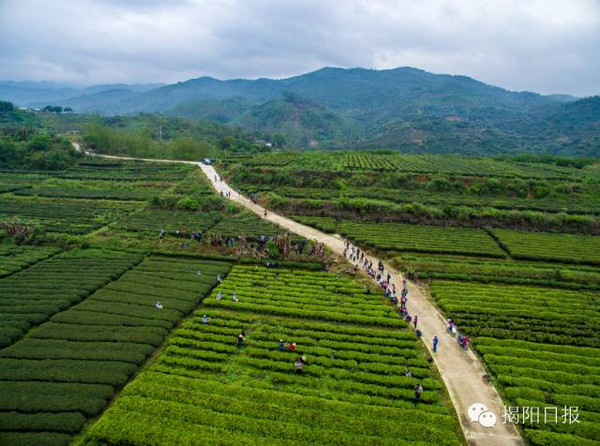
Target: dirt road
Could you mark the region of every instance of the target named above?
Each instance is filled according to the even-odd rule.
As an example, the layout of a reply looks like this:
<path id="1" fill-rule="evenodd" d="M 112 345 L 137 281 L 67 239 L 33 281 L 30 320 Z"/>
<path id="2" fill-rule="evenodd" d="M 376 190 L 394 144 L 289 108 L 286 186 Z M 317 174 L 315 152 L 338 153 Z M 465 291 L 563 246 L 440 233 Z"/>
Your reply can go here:
<path id="1" fill-rule="evenodd" d="M 470 351 L 464 351 L 453 337 L 447 333 L 445 319 L 430 301 L 414 284 L 408 282 L 408 308 L 410 315 L 418 315 L 418 328 L 423 332 L 423 338 L 435 361 L 436 365 L 447 388 L 456 411 L 464 434 L 469 444 L 485 446 L 499 446 L 520 445 L 525 444 L 514 426 L 503 422 L 504 405 L 494 386 L 484 380 L 485 371 L 478 357 Z M 340 236 L 326 234 L 312 227 L 306 226 L 270 211 L 263 217 L 265 209 L 235 191 L 223 181 L 213 167 L 190 161 L 158 160 L 153 159 L 146 161 L 161 162 L 180 162 L 199 166 L 217 191 L 226 195 L 230 192 L 231 200 L 242 205 L 262 218 L 279 225 L 294 233 L 311 240 L 318 240 L 338 254 L 343 255 L 344 241 Z M 494 427 L 484 427 L 477 421 L 470 421 L 467 408 L 476 403 L 485 405 L 487 409 L 496 415 L 497 421 Z M 385 268 L 392 276 L 391 282 L 401 286 L 403 276 L 397 271 L 385 264 Z M 435 335 L 439 338 L 438 353 L 432 353 L 432 340 Z M 369 256 L 375 266 L 379 260 Z M 108 158 L 129 159 L 133 158 L 105 156 Z"/>

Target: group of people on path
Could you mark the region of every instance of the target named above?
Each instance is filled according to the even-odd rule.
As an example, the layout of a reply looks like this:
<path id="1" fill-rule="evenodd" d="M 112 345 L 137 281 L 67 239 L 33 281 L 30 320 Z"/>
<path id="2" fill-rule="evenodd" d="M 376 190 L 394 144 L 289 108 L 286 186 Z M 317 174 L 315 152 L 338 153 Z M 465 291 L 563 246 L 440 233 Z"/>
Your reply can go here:
<path id="1" fill-rule="evenodd" d="M 375 279 L 384 290 L 385 294 L 393 304 L 397 306 L 400 314 L 406 322 L 413 324 L 417 336 L 422 336 L 422 332 L 418 329 L 418 315 L 412 317 L 409 313 L 407 306 L 408 298 L 408 290 L 406 277 L 402 279 L 402 288 L 399 300 L 397 296 L 395 284 L 391 283 L 392 277 L 389 271 L 386 275 L 384 263 L 379 259 L 376 270 L 373 266 L 373 263 L 361 249 L 355 246 L 347 239 L 345 239 L 343 255 L 353 262 L 355 271 L 359 271 L 359 264 L 362 265 L 363 270 L 371 277 Z M 462 348 L 468 351 L 469 345 L 469 337 L 458 334 L 458 341 Z M 447 330 L 453 336 L 457 336 L 457 327 L 451 319 L 448 319 Z M 419 403 L 423 389 L 422 383 L 415 387 L 415 404 Z M 432 340 L 432 351 L 434 354 L 438 352 L 439 338 L 435 334 Z M 371 289 L 365 286 L 365 294 L 370 294 Z M 433 362 L 433 357 L 431 357 L 429 362 Z"/>
<path id="2" fill-rule="evenodd" d="M 385 266 L 381 259 L 378 260 L 377 267 L 375 270 L 372 261 L 368 259 L 364 251 L 354 245 L 347 239 L 345 239 L 343 255 L 353 262 L 355 271 L 359 271 L 359 264 L 362 265 L 363 270 L 379 284 L 383 289 L 385 294 L 398 309 L 398 311 L 407 323 L 412 322 L 417 335 L 421 337 L 421 332 L 417 329 L 418 323 L 418 316 L 411 317 L 407 309 L 408 293 L 408 286 L 406 278 L 402 278 L 402 289 L 399 300 L 396 291 L 396 285 L 392 282 L 392 276 L 389 270 L 386 274 Z M 414 401 L 415 405 L 419 404 L 423 390 L 423 383 L 419 383 L 414 390 Z M 437 352 L 437 338 L 435 336 L 433 352 Z M 365 294 L 371 294 L 370 288 L 365 285 Z M 406 377 L 412 377 L 412 373 L 409 369 L 406 373 Z"/>
<path id="3" fill-rule="evenodd" d="M 231 198 L 231 190 L 227 190 L 222 188 L 220 191 L 220 195 L 223 197 L 227 198 Z M 222 182 L 222 178 L 218 176 L 220 175 L 215 174 L 214 179 L 215 183 L 217 183 Z M 239 196 L 239 192 L 238 190 L 238 194 Z"/>
<path id="4" fill-rule="evenodd" d="M 177 229 L 172 232 L 172 234 L 175 238 L 182 239 L 189 239 L 197 241 L 201 241 L 204 237 L 203 231 L 196 231 L 192 232 L 191 237 L 187 231 L 183 230 L 184 231 Z M 168 232 L 163 228 L 159 230 L 158 238 L 159 236 L 159 243 L 162 244 Z M 188 247 L 190 242 L 183 240 L 180 245 L 182 247 Z"/>

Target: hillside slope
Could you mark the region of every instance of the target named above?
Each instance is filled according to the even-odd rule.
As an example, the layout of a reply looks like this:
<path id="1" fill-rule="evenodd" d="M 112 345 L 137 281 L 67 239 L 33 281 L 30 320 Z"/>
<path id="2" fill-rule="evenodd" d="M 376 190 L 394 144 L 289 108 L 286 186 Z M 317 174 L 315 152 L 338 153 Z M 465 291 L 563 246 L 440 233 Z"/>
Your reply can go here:
<path id="1" fill-rule="evenodd" d="M 558 154 L 592 156 L 598 153 L 598 131 L 600 116 L 597 97 L 578 100 L 568 95 L 544 95 L 528 92 L 513 92 L 463 76 L 430 73 L 409 67 L 386 70 L 326 68 L 286 79 L 225 80 L 203 77 L 147 90 L 106 86 L 95 91 L 86 91 L 77 97 L 57 99 L 58 104 L 72 107 L 75 111 L 96 112 L 108 114 L 164 113 L 171 116 L 207 119 L 251 129 L 284 134 L 290 148 L 385 148 L 419 152 L 484 154 L 524 152 L 547 152 Z M 285 92 L 302 98 L 302 104 L 291 104 L 281 100 Z M 9 85 L 0 83 L 0 97 L 8 94 Z"/>
<path id="2" fill-rule="evenodd" d="M 256 106 L 241 115 L 232 122 L 234 124 L 249 130 L 256 130 L 267 133 L 282 133 L 286 139 L 286 143 L 295 147 L 309 147 L 313 148 L 326 147 L 335 147 L 336 145 L 354 143 L 359 137 L 361 132 L 358 124 L 327 107 L 320 104 L 305 100 L 296 95 L 289 93 L 284 93 L 284 99 L 270 101 L 262 105 Z"/>

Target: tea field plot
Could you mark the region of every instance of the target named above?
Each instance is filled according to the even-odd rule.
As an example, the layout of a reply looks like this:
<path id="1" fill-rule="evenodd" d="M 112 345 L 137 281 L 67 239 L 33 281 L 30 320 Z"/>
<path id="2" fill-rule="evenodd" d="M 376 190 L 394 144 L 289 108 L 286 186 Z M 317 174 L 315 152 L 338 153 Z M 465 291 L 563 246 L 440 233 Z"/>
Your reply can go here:
<path id="1" fill-rule="evenodd" d="M 26 268 L 46 258 L 53 256 L 61 251 L 59 248 L 53 247 L 48 247 L 9 245 L 5 244 L 0 246 L 0 277 L 9 275 Z"/>
<path id="2" fill-rule="evenodd" d="M 392 264 L 396 269 L 404 271 L 414 271 L 420 279 L 449 279 L 466 281 L 493 282 L 500 282 L 541 285 L 572 289 L 591 289 L 600 290 L 600 270 L 593 266 L 577 264 L 552 263 L 518 260 L 460 256 L 438 254 L 416 253 L 404 253 L 392 259 Z"/>
<path id="3" fill-rule="evenodd" d="M 15 191 L 14 195 L 49 197 L 58 197 L 88 199 L 122 200 L 137 201 L 145 201 L 158 194 L 173 187 L 173 183 L 163 182 L 145 182 L 141 181 L 133 182 L 93 180 L 68 180 L 52 179 L 37 185 Z"/>
<path id="4" fill-rule="evenodd" d="M 600 331 L 600 295 L 596 293 L 571 291 L 541 287 L 506 285 L 486 285 L 463 282 L 434 281 L 432 288 L 436 301 L 445 313 L 456 321 L 460 329 L 476 339 L 475 345 L 498 385 L 507 406 L 534 408 L 541 413 L 541 422 L 528 418 L 521 423 L 527 440 L 536 445 L 595 445 L 600 437 L 600 341 L 597 335 Z M 557 421 L 544 422 L 545 407 L 559 408 Z M 578 415 L 578 422 L 569 422 L 561 415 L 564 408 L 574 408 Z"/>
<path id="5" fill-rule="evenodd" d="M 32 327 L 48 320 L 51 316 L 64 310 L 79 302 L 99 288 L 118 277 L 141 260 L 140 256 L 99 250 L 76 250 L 61 254 L 45 261 L 40 262 L 32 267 L 0 280 L 0 348 L 10 344 L 21 337 Z"/>
<path id="6" fill-rule="evenodd" d="M 482 229 L 443 227 L 389 223 L 365 223 L 342 220 L 338 228 L 340 233 L 358 242 L 383 250 L 426 252 L 504 257 L 506 255 L 494 240 Z"/>
<path id="7" fill-rule="evenodd" d="M 512 257 L 516 258 L 538 260 L 554 261 L 572 263 L 586 263 L 600 266 L 600 236 L 565 234 L 525 232 L 502 229 L 496 229 L 492 231 L 502 244 L 506 246 Z"/>
<path id="8" fill-rule="evenodd" d="M 181 164 L 175 164 L 129 161 L 118 161 L 107 163 L 82 163 L 64 172 L 61 177 L 70 179 L 97 180 L 136 181 L 143 180 L 176 181 L 183 180 L 194 167 Z"/>
<path id="9" fill-rule="evenodd" d="M 222 217 L 218 212 L 198 212 L 180 211 L 156 209 L 144 209 L 123 218 L 113 225 L 116 229 L 132 232 L 139 232 L 158 236 L 160 230 L 163 229 L 172 235 L 175 231 L 186 232 L 188 235 L 195 231 L 206 231 L 220 221 Z"/>
<path id="10" fill-rule="evenodd" d="M 235 237 L 243 235 L 250 239 L 256 239 L 261 236 L 270 237 L 278 235 L 282 235 L 286 232 L 278 226 L 269 222 L 263 220 L 251 213 L 247 212 L 242 212 L 235 215 L 227 215 L 213 227 L 209 230 L 212 234 L 219 235 L 226 237 Z"/>
<path id="11" fill-rule="evenodd" d="M 235 265 L 224 282 L 217 287 L 199 310 L 173 333 L 157 362 L 126 387 L 119 398 L 89 431 L 90 441 L 115 444 L 242 444 L 265 445 L 303 444 L 460 444 L 460 439 L 452 409 L 446 405 L 442 384 L 428 362 L 419 341 L 379 295 L 363 295 L 363 287 L 352 281 L 332 274 Z M 297 351 L 279 351 L 279 339 L 297 344 Z M 421 403 L 414 405 L 414 387 L 421 382 L 424 388 Z M 295 373 L 294 363 L 302 355 L 306 360 L 301 373 Z M 242 330 L 246 330 L 246 339 L 240 348 L 235 342 Z M 209 324 L 202 323 L 204 314 L 211 319 Z M 215 299 L 219 291 L 224 298 Z M 232 300 L 235 292 L 239 302 Z"/>
<path id="12" fill-rule="evenodd" d="M 151 257 L 78 304 L 53 316 L 51 320 L 30 331 L 27 337 L 0 351 L 0 444 L 68 444 L 76 433 L 80 431 L 86 419 L 100 413 L 112 396 L 144 362 L 149 355 L 162 343 L 174 325 L 194 308 L 215 285 L 218 273 L 225 276 L 230 267 L 228 263 L 199 260 L 188 260 L 164 257 Z M 163 304 L 162 310 L 154 306 L 157 300 Z"/>
<path id="13" fill-rule="evenodd" d="M 48 231 L 75 234 L 85 234 L 101 227 L 108 223 L 137 209 L 140 205 L 132 202 L 123 202 L 99 200 L 63 199 L 51 199 L 34 197 L 30 198 L 18 197 L 20 198 L 6 197 L 0 199 L 0 219 L 10 221 L 20 221 L 24 223 L 39 226 Z"/>

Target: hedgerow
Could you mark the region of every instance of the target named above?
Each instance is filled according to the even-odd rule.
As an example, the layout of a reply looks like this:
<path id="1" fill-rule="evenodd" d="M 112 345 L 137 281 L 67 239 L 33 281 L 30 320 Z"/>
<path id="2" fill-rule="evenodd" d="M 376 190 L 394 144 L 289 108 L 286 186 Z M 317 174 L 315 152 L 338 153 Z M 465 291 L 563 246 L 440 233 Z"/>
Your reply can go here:
<path id="1" fill-rule="evenodd" d="M 0 277 L 7 276 L 49 257 L 55 255 L 60 252 L 59 248 L 52 247 L 9 245 L 2 245 L 0 248 Z"/>
<path id="2" fill-rule="evenodd" d="M 140 365 L 153 350 L 151 346 L 146 344 L 119 342 L 77 342 L 61 340 L 28 338 L 21 341 L 18 345 L 9 347 L 0 351 L 0 357 L 28 359 L 83 359 L 103 361 L 112 361 L 129 362 Z"/>
<path id="3" fill-rule="evenodd" d="M 73 434 L 79 432 L 85 421 L 85 417 L 81 414 L 76 412 L 54 413 L 47 413 L 25 414 L 17 412 L 7 412 L 2 414 L 0 421 L 0 431 L 10 430 L 15 431 L 40 431 L 63 432 Z"/>
<path id="4" fill-rule="evenodd" d="M 104 326 L 99 325 L 87 326 L 82 326 L 67 324 L 59 324 L 50 322 L 43 325 L 33 333 L 31 333 L 31 337 L 41 339 L 59 339 L 75 341 L 101 341 L 141 343 L 158 346 L 167 334 L 167 330 L 159 327 L 148 327 Z"/>
<path id="5" fill-rule="evenodd" d="M 597 441 L 594 439 L 587 439 L 573 435 L 556 433 L 554 432 L 542 430 L 524 429 L 525 436 L 532 445 L 541 446 L 562 446 L 566 444 L 569 444 L 581 446 L 590 446 L 597 445 Z"/>
<path id="6" fill-rule="evenodd" d="M 152 319 L 129 316 L 109 313 L 98 313 L 78 310 L 74 311 L 60 313 L 52 317 L 53 322 L 77 325 L 101 325 L 106 326 L 110 325 L 123 326 L 148 326 L 161 327 L 167 329 L 173 327 L 171 322 L 159 319 Z M 98 293 L 93 296 L 99 298 Z"/>
<path id="7" fill-rule="evenodd" d="M 13 380 L 26 381 L 73 382 L 116 385 L 123 384 L 136 369 L 135 365 L 129 363 L 76 360 L 36 360 L 5 358 L 0 358 L 0 380 L 9 381 Z"/>
<path id="8" fill-rule="evenodd" d="M 27 381 L 0 381 L 0 387 L 3 397 L 0 401 L 0 409 L 4 411 L 15 411 L 31 413 L 44 412 L 67 412 L 78 411 L 90 415 L 96 414 L 106 404 L 106 400 L 111 396 L 113 389 L 110 385 L 98 384 Z"/>
<path id="9" fill-rule="evenodd" d="M 7 197 L 0 200 L 0 218 L 18 219 L 24 223 L 33 224 L 49 232 L 75 234 L 86 234 L 136 210 L 139 204 L 131 202 L 117 201 L 41 198 Z"/>
<path id="10" fill-rule="evenodd" d="M 574 289 L 600 289 L 600 273 L 592 267 L 581 265 L 574 265 L 521 261 L 517 262 L 497 259 L 469 258 L 465 257 L 430 254 L 407 255 L 393 258 L 392 265 L 399 270 L 416 272 L 420 279 L 448 279 L 460 281 L 472 281 L 488 283 L 502 282 L 506 283 L 530 285 L 540 285 L 557 288 Z"/>
<path id="11" fill-rule="evenodd" d="M 49 446 L 65 446 L 69 444 L 72 437 L 67 434 L 51 432 L 10 432 L 6 431 L 4 432 L 0 432 L 0 441 L 3 445 L 10 446 L 25 446 L 35 444 L 41 444 Z"/>

